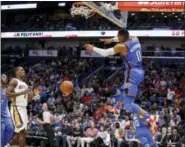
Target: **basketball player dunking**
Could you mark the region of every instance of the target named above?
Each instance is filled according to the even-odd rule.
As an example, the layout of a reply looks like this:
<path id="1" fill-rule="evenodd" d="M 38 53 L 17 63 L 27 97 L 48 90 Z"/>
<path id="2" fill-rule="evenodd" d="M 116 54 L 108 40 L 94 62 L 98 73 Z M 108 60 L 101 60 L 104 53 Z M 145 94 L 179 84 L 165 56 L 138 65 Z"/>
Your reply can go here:
<path id="1" fill-rule="evenodd" d="M 23 80 L 23 79 L 25 76 L 25 72 L 24 68 L 20 67 L 16 67 L 13 72 L 14 72 L 14 77 L 9 83 L 9 85 L 7 89 L 6 94 L 7 97 L 11 97 L 12 101 L 11 108 L 10 112 L 11 112 L 12 119 L 15 127 L 15 133 L 16 133 L 13 139 L 10 144 L 13 145 L 18 144 L 19 147 L 25 147 L 26 145 L 26 134 L 28 119 L 27 110 L 28 98 L 28 94 L 31 95 L 32 95 L 31 91 L 29 90 L 28 86 Z"/>
<path id="2" fill-rule="evenodd" d="M 134 103 L 135 98 L 137 94 L 139 84 L 143 81 L 144 77 L 144 72 L 142 68 L 142 50 L 141 45 L 137 37 L 131 36 L 129 34 L 128 30 L 124 29 L 120 29 L 116 38 L 112 39 L 106 39 L 100 40 L 106 43 L 116 42 L 120 42 L 112 48 L 106 49 L 102 49 L 95 47 L 94 46 L 90 44 L 86 44 L 85 47 L 86 48 L 88 52 L 95 52 L 99 54 L 104 57 L 117 54 L 120 53 L 122 56 L 124 60 L 125 66 L 126 68 L 124 76 L 125 78 L 123 85 L 121 88 L 122 93 L 121 100 L 124 104 L 124 108 L 130 112 L 136 114 L 142 118 L 145 119 L 151 118 L 149 117 L 151 116 L 138 105 Z"/>

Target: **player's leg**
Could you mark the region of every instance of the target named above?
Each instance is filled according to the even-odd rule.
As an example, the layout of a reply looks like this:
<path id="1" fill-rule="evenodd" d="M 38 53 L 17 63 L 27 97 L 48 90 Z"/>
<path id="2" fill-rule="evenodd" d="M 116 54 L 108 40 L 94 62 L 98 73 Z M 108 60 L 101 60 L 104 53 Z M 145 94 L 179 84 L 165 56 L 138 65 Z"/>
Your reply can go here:
<path id="1" fill-rule="evenodd" d="M 13 138 L 10 143 L 11 146 L 16 145 L 18 145 L 18 137 L 19 137 L 16 131 L 17 127 L 16 126 L 16 122 L 17 118 L 15 117 L 17 116 L 16 113 L 17 115 L 16 111 L 13 110 L 15 110 L 13 105 L 11 105 L 10 113 L 11 113 L 13 124 L 15 128 L 14 133 L 15 131 L 15 134 Z"/>
<path id="2" fill-rule="evenodd" d="M 21 131 L 18 133 L 18 143 L 19 147 L 26 147 L 26 130 L 25 129 Z"/>
<path id="3" fill-rule="evenodd" d="M 144 73 L 143 70 L 137 69 L 132 69 L 132 70 L 128 72 L 129 73 L 125 75 L 125 82 L 122 88 L 123 90 L 123 100 L 125 109 L 131 112 L 136 113 L 145 118 L 146 119 L 148 119 L 150 116 L 147 112 L 142 109 L 139 105 L 134 103 L 135 98 L 138 92 L 138 88 L 139 84 L 143 81 L 144 77 Z"/>
<path id="4" fill-rule="evenodd" d="M 6 145 L 5 140 L 6 136 L 5 138 L 5 130 L 6 126 L 2 117 L 1 124 L 1 145 L 4 147 Z"/>
<path id="5" fill-rule="evenodd" d="M 18 137 L 19 137 L 17 133 L 16 133 L 10 143 L 11 146 L 16 145 L 18 145 Z"/>
<path id="6" fill-rule="evenodd" d="M 16 133 L 16 136 L 15 134 L 11 142 L 10 143 L 11 146 L 16 145 L 18 145 L 20 147 L 26 147 L 26 132 L 27 131 L 23 130 L 18 133 Z"/>
<path id="7" fill-rule="evenodd" d="M 146 132 L 146 136 L 148 141 L 151 146 L 152 144 L 152 147 L 158 147 L 158 146 L 155 142 L 152 135 L 151 131 L 148 129 Z"/>
<path id="8" fill-rule="evenodd" d="M 27 113 L 26 108 L 19 107 L 19 108 L 15 106 L 12 106 L 11 109 L 11 113 L 13 114 L 12 117 L 15 128 L 15 130 L 16 134 L 11 142 L 11 145 L 17 145 L 17 143 L 19 147 L 25 147 L 26 145 L 26 136 L 27 120 Z M 19 125 L 20 124 L 22 125 Z"/>
<path id="9" fill-rule="evenodd" d="M 148 142 L 146 137 L 138 137 L 139 140 L 143 146 L 144 147 L 151 147 L 149 143 L 150 142 Z"/>
<path id="10" fill-rule="evenodd" d="M 5 133 L 4 132 L 5 138 L 4 139 L 6 144 L 10 143 L 10 142 L 12 139 L 14 135 L 14 128 L 11 118 L 6 118 L 6 122 L 5 120 L 6 124 Z"/>
<path id="11" fill-rule="evenodd" d="M 19 118 L 22 124 L 22 127 L 20 128 L 19 135 L 19 147 L 25 147 L 26 145 L 26 132 L 27 128 L 28 120 L 27 110 L 26 107 L 19 107 L 19 111 L 18 109 L 19 113 Z"/>
<path id="12" fill-rule="evenodd" d="M 130 96 L 124 93 L 123 94 L 124 100 L 123 98 L 124 107 L 125 109 L 133 113 L 137 113 L 138 114 L 146 119 L 148 119 L 150 117 L 149 113 L 148 113 L 141 108 L 138 104 L 134 103 L 135 97 L 134 96 Z M 130 88 L 130 91 L 134 89 L 135 88 Z"/>
<path id="13" fill-rule="evenodd" d="M 150 144 L 146 136 L 147 133 L 148 135 L 148 130 L 146 128 L 142 127 L 138 127 L 137 129 L 136 127 L 136 136 L 139 140 L 143 146 L 144 147 L 150 147 Z"/>

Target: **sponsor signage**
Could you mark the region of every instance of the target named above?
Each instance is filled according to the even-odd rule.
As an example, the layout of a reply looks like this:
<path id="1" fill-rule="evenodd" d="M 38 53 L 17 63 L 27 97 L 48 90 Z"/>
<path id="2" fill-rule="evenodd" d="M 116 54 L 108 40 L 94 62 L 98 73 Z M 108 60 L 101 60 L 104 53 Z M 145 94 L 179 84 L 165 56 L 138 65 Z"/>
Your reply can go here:
<path id="1" fill-rule="evenodd" d="M 114 30 L 110 31 L 54 31 L 46 32 L 48 31 L 40 32 L 42 31 L 34 32 L 2 32 L 1 34 L 1 38 L 55 38 L 60 37 L 65 38 L 69 38 L 88 37 L 112 37 L 117 36 L 117 30 Z M 134 35 L 140 37 L 185 37 L 184 30 L 131 30 L 128 32 L 132 35 Z"/>
<path id="2" fill-rule="evenodd" d="M 24 37 L 22 38 L 27 37 L 29 38 L 30 37 L 53 37 L 50 35 L 44 35 L 44 33 L 42 32 L 17 32 L 19 33 L 14 33 L 14 36 L 17 37 Z"/>
<path id="3" fill-rule="evenodd" d="M 32 57 L 57 57 L 58 55 L 58 51 L 56 50 L 30 50 L 29 52 L 29 56 Z"/>
<path id="4" fill-rule="evenodd" d="M 155 12 L 184 12 L 185 10 L 184 11 L 185 2 L 181 1 L 146 1 L 141 2 L 137 1 L 139 2 L 117 2 L 117 5 L 120 10 L 129 11 L 134 11 L 138 12 L 138 11 Z"/>

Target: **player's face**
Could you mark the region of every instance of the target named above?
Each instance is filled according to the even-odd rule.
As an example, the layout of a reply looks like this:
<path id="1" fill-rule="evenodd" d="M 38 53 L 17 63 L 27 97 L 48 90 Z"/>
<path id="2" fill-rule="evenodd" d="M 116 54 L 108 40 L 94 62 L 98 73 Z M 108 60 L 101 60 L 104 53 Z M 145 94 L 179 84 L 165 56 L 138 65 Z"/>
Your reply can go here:
<path id="1" fill-rule="evenodd" d="M 22 77 L 26 76 L 25 75 L 25 71 L 24 68 L 20 67 L 18 71 L 18 74 Z"/>
<path id="2" fill-rule="evenodd" d="M 119 42 L 125 42 L 125 37 L 122 35 L 119 34 L 117 35 Z"/>
<path id="3" fill-rule="evenodd" d="M 2 82 L 3 84 L 7 84 L 8 80 L 6 76 L 3 76 L 2 78 Z"/>

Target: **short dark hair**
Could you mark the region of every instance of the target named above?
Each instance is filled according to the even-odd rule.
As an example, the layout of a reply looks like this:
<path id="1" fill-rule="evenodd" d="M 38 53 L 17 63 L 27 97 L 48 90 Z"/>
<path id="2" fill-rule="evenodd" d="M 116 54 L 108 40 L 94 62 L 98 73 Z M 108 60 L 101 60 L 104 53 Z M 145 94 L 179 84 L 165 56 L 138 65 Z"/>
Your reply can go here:
<path id="1" fill-rule="evenodd" d="M 118 35 L 121 35 L 127 38 L 129 37 L 129 33 L 128 30 L 123 28 L 124 29 L 122 29 L 118 31 Z"/>

